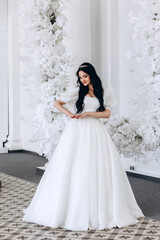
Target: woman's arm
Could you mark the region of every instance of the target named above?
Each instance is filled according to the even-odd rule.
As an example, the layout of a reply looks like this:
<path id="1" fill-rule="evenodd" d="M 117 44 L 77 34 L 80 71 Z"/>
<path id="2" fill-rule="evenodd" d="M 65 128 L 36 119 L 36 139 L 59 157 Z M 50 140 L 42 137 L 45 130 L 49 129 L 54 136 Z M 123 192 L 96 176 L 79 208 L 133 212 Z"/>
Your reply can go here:
<path id="1" fill-rule="evenodd" d="M 111 111 L 109 109 L 105 109 L 105 111 L 101 112 L 85 112 L 81 114 L 76 114 L 76 118 L 82 118 L 88 116 L 98 118 L 109 118 L 111 114 Z"/>
<path id="2" fill-rule="evenodd" d="M 61 112 L 65 114 L 69 117 L 74 118 L 75 116 L 76 115 L 72 113 L 64 107 L 63 108 L 63 104 L 67 103 L 65 102 L 64 102 L 59 99 L 55 101 L 53 105 L 55 106 L 53 107 L 55 107 Z"/>
<path id="3" fill-rule="evenodd" d="M 105 111 L 99 112 L 87 112 L 87 116 L 89 116 L 97 118 L 109 118 L 111 114 L 111 111 L 109 109 L 105 109 Z"/>

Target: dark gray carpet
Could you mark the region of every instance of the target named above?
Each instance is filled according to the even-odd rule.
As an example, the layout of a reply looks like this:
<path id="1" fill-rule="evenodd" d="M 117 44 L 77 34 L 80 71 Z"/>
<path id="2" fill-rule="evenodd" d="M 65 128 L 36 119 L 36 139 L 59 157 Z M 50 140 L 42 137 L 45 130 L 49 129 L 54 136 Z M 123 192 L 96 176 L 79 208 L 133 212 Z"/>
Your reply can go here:
<path id="1" fill-rule="evenodd" d="M 132 188 L 136 198 L 139 205 L 143 211 L 144 214 L 149 217 L 160 221 L 160 182 L 157 182 L 145 179 L 134 177 L 128 176 Z"/>
<path id="2" fill-rule="evenodd" d="M 28 153 L 18 152 L 14 152 L 10 153 L 0 154 L 0 172 L 6 173 L 13 176 L 17 177 L 33 182 L 38 183 L 40 180 L 41 176 L 37 175 L 36 174 L 36 167 L 39 166 L 44 166 L 47 161 L 45 158 L 38 155 Z"/>
<path id="3" fill-rule="evenodd" d="M 46 159 L 40 156 L 29 153 L 17 152 L 13 153 L 3 154 L 0 154 L 0 172 L 6 173 L 10 175 L 14 176 L 37 183 L 40 181 L 41 176 L 37 175 L 36 174 L 36 167 L 39 166 L 44 166 L 44 165 L 47 161 Z M 160 183 L 158 182 L 153 181 L 140 178 L 131 176 L 128 177 L 136 199 L 145 216 L 148 217 L 158 220 L 160 220 Z"/>

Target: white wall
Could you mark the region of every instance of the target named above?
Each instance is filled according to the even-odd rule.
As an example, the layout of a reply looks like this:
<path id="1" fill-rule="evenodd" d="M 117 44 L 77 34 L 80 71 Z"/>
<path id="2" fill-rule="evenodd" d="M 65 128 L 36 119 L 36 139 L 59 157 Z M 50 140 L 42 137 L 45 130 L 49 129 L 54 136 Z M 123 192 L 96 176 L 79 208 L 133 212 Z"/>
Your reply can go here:
<path id="1" fill-rule="evenodd" d="M 77 80 L 75 74 L 80 64 L 84 62 L 91 62 L 91 0 L 72 0 L 73 2 L 72 6 L 66 9 L 64 12 L 66 15 L 68 20 L 67 25 L 68 30 L 67 36 L 64 41 L 67 47 L 67 50 L 70 55 L 73 56 L 74 61 L 74 65 L 70 70 L 71 79 L 74 83 Z"/>

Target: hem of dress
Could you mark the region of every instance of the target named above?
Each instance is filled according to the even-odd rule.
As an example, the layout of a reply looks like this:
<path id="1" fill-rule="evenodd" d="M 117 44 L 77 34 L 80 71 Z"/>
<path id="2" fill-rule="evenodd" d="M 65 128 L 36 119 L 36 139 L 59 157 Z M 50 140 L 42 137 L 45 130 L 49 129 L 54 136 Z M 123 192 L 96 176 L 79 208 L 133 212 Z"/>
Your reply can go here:
<path id="1" fill-rule="evenodd" d="M 116 224 L 116 223 L 110 226 L 104 227 L 95 227 L 95 228 L 90 226 L 90 223 L 86 229 L 86 227 L 82 228 L 80 228 L 68 227 L 68 226 L 64 224 L 65 225 L 59 224 L 54 226 L 49 224 L 46 224 L 40 221 L 28 220 L 24 218 L 21 220 L 25 222 L 33 223 L 44 226 L 53 228 L 57 228 L 66 230 L 77 231 L 84 231 L 101 230 L 105 230 L 115 228 L 119 228 L 119 229 L 123 227 L 128 227 L 126 226 L 134 225 L 140 221 L 140 219 L 144 218 L 146 216 L 142 215 L 144 216 L 141 216 L 135 219 L 129 223 L 125 224 Z"/>

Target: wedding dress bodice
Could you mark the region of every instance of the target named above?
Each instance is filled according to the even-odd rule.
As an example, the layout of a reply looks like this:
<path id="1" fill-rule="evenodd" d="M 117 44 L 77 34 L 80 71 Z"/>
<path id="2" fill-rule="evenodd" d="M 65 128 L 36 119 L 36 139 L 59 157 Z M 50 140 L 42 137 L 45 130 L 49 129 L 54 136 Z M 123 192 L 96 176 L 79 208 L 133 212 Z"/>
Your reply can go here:
<path id="1" fill-rule="evenodd" d="M 99 100 L 95 97 L 93 97 L 85 96 L 84 101 L 85 107 L 84 105 L 83 112 L 88 112 L 88 111 L 92 112 L 93 111 L 94 112 L 98 109 L 100 105 Z"/>

